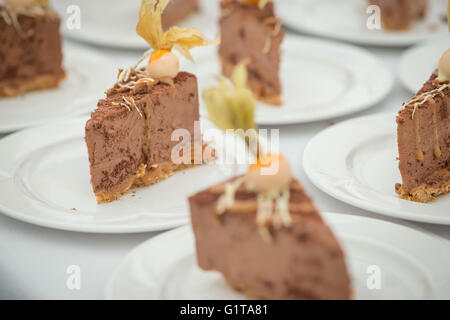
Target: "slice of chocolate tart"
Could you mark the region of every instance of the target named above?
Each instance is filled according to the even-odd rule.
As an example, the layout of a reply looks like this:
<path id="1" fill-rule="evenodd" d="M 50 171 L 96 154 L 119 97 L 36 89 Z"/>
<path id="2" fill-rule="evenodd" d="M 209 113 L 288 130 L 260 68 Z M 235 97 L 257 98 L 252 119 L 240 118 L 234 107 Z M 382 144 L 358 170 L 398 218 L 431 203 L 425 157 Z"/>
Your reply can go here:
<path id="1" fill-rule="evenodd" d="M 90 165 L 91 183 L 98 202 L 109 202 L 117 199 L 132 188 L 154 184 L 173 175 L 175 171 L 194 166 L 194 161 L 190 164 L 177 164 L 172 162 L 171 158 L 172 148 L 180 142 L 171 140 L 172 133 L 177 129 L 185 129 L 194 138 L 194 123 L 199 120 L 199 108 L 197 81 L 196 76 L 181 71 L 173 80 L 173 86 L 161 82 L 154 85 L 151 80 L 141 80 L 135 83 L 127 81 L 107 91 L 106 98 L 99 101 L 97 109 L 92 113 L 91 118 L 87 123 L 85 138 L 88 150 Z M 138 74 L 130 74 L 130 79 Z"/>
<path id="2" fill-rule="evenodd" d="M 165 29 L 169 28 L 179 23 L 200 9 L 198 0 L 171 0 L 169 4 L 163 13 L 162 18 L 162 22 L 164 30 Z"/>
<path id="3" fill-rule="evenodd" d="M 349 299 L 351 295 L 350 280 L 343 251 L 339 243 L 298 181 L 291 177 L 290 172 L 285 160 L 281 159 L 277 174 L 267 176 L 261 175 L 260 167 L 250 167 L 249 171 L 244 175 L 214 186 L 189 198 L 192 226 L 194 230 L 198 265 L 204 270 L 212 270 L 220 272 L 231 287 L 253 298 L 262 299 Z"/>
<path id="4" fill-rule="evenodd" d="M 65 77 L 65 73 L 62 67 L 63 60 L 61 38 L 59 30 L 60 24 L 60 19 L 57 13 L 49 8 L 37 5 L 27 6 L 13 6 L 14 1 L 8 1 L 6 6 L 0 5 L 0 96 L 9 97 L 20 95 L 30 91 L 46 89 L 56 87 Z"/>
<path id="5" fill-rule="evenodd" d="M 248 62 L 247 66 L 249 78 L 249 87 L 258 99 L 271 105 L 282 105 L 282 100 L 281 94 L 282 90 L 279 73 L 280 66 L 281 46 L 284 37 L 284 33 L 281 27 L 281 21 L 275 15 L 273 2 L 268 2 L 262 7 L 253 1 L 229 0 L 221 0 L 221 16 L 219 21 L 221 34 L 221 41 L 219 52 L 223 75 L 229 77 L 237 64 L 243 61 Z"/>
<path id="6" fill-rule="evenodd" d="M 85 138 L 89 155 L 91 182 L 98 203 L 109 202 L 117 199 L 132 188 L 151 185 L 172 176 L 175 171 L 187 168 L 203 162 L 202 139 L 199 129 L 199 106 L 197 78 L 192 74 L 179 71 L 179 58 L 171 51 L 175 46 L 184 56 L 191 58 L 189 50 L 194 47 L 212 44 L 197 29 L 188 29 L 172 28 L 164 32 L 161 21 L 162 15 L 170 0 L 142 0 L 136 32 L 153 47 L 145 53 L 135 66 L 120 70 L 116 84 L 106 92 L 106 98 L 99 101 L 97 108 L 86 123 Z M 148 58 L 146 65 L 140 66 Z"/>
<path id="7" fill-rule="evenodd" d="M 441 57 L 440 70 L 435 71 L 423 87 L 399 112 L 397 118 L 397 131 L 399 159 L 399 168 L 403 182 L 396 185 L 396 191 L 402 199 L 410 200 L 423 203 L 434 200 L 441 194 L 447 194 L 450 190 L 450 66 L 450 49 Z"/>
<path id="8" fill-rule="evenodd" d="M 399 30 L 409 30 L 417 20 L 424 18 L 428 10 L 429 4 L 429 0 L 369 0 L 369 4 L 379 6 L 381 13 L 381 17 L 383 28 L 386 30 L 390 30 L 394 31 Z"/>

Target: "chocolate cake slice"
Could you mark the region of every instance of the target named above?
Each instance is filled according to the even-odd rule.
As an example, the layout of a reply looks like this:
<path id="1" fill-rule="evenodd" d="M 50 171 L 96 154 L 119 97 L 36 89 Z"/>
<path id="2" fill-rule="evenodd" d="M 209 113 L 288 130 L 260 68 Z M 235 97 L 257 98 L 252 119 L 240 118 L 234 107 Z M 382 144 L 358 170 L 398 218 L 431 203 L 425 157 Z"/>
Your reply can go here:
<path id="1" fill-rule="evenodd" d="M 150 185 L 156 183 L 173 175 L 175 171 L 194 166 L 194 162 L 177 164 L 172 162 L 171 155 L 173 147 L 181 142 L 170 139 L 175 129 L 186 129 L 194 138 L 194 122 L 199 120 L 197 79 L 193 74 L 181 72 L 174 78 L 173 87 L 162 82 L 155 84 L 149 79 L 143 79 L 137 83 L 125 82 L 107 91 L 105 99 L 99 101 L 97 109 L 92 114 L 86 125 L 86 133 L 85 138 L 89 154 L 91 181 L 98 203 L 114 201 L 132 188 Z M 132 73 L 129 78 L 134 78 Z"/>
<path id="2" fill-rule="evenodd" d="M 163 28 L 166 29 L 177 24 L 199 10 L 199 5 L 198 0 L 171 0 L 169 4 L 163 13 L 162 18 Z"/>
<path id="3" fill-rule="evenodd" d="M 116 84 L 106 92 L 106 98 L 99 101 L 98 106 L 86 124 L 85 137 L 89 155 L 91 182 L 98 203 L 113 201 L 134 187 L 146 186 L 156 183 L 173 175 L 175 171 L 203 163 L 203 151 L 202 139 L 199 129 L 199 106 L 197 78 L 192 74 L 179 71 L 179 59 L 172 51 L 174 47 L 186 57 L 192 59 L 189 50 L 196 47 L 215 43 L 206 39 L 200 31 L 192 29 L 171 28 L 164 32 L 161 21 L 162 15 L 170 0 L 142 0 L 136 31 L 151 47 L 134 66 L 119 70 L 118 78 Z M 149 58 L 144 66 L 140 65 Z"/>
<path id="4" fill-rule="evenodd" d="M 429 4 L 429 0 L 369 0 L 369 5 L 376 5 L 380 7 L 382 24 L 384 29 L 389 30 L 408 30 L 416 20 L 423 18 L 427 12 Z"/>
<path id="5" fill-rule="evenodd" d="M 404 105 L 397 116 L 398 132 L 399 167 L 402 178 L 402 184 L 396 184 L 396 191 L 401 198 L 424 203 L 435 199 L 439 194 L 447 194 L 450 190 L 450 89 L 448 80 L 440 82 L 436 71 L 412 100 Z"/>
<path id="6" fill-rule="evenodd" d="M 251 298 L 266 299 L 349 299 L 351 294 L 350 281 L 342 249 L 332 232 L 326 224 L 298 181 L 290 177 L 287 187 L 276 196 L 273 189 L 269 188 L 267 194 L 257 188 L 251 188 L 250 173 L 209 188 L 189 198 L 192 225 L 195 236 L 197 260 L 201 269 L 219 271 L 233 288 L 246 294 Z M 270 182 L 281 178 L 272 176 L 268 179 L 261 177 L 254 179 L 258 186 L 266 185 L 275 186 Z"/>
<path id="7" fill-rule="evenodd" d="M 16 96 L 31 91 L 56 87 L 65 77 L 65 73 L 62 67 L 62 59 L 61 37 L 59 32 L 60 20 L 56 12 L 48 8 L 37 6 L 22 8 L 0 6 L 0 96 Z"/>
<path id="8" fill-rule="evenodd" d="M 284 37 L 284 33 L 281 27 L 281 21 L 275 17 L 274 9 L 274 5 L 271 1 L 262 8 L 256 4 L 251 4 L 252 1 L 228 0 L 221 0 L 221 16 L 219 21 L 221 33 L 221 42 L 219 50 L 220 59 L 222 64 L 222 73 L 227 77 L 231 76 L 234 67 L 239 63 L 245 60 L 248 62 L 247 66 L 249 77 L 249 87 L 258 99 L 269 104 L 278 105 L 282 105 L 281 91 L 282 91 L 279 74 L 280 60 L 281 52 L 280 48 Z"/>

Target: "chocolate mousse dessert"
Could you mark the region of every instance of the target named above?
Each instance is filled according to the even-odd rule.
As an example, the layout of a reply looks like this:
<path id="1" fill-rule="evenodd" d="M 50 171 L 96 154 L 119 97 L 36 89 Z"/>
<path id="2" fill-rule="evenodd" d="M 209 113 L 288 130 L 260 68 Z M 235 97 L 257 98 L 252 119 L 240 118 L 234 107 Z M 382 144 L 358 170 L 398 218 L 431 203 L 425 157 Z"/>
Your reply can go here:
<path id="1" fill-rule="evenodd" d="M 199 5 L 198 0 L 171 0 L 165 11 L 163 12 L 162 19 L 163 28 L 166 29 L 177 24 L 199 10 Z"/>
<path id="2" fill-rule="evenodd" d="M 396 184 L 396 191 L 402 199 L 425 203 L 434 200 L 441 194 L 447 194 L 450 190 L 450 56 L 450 50 L 447 50 L 440 59 L 439 69 L 435 71 L 417 94 L 409 102 L 404 104 L 397 117 L 398 130 L 397 128 L 399 157 L 399 167 L 402 178 L 402 184 Z"/>
<path id="3" fill-rule="evenodd" d="M 425 17 L 428 10 L 429 0 L 369 0 L 369 5 L 376 5 L 380 7 L 382 24 L 385 30 L 400 31 L 410 29 L 414 22 Z"/>
<path id="4" fill-rule="evenodd" d="M 202 163 L 202 159 L 194 159 L 195 149 L 203 147 L 201 141 L 195 141 L 195 122 L 199 120 L 199 107 L 197 81 L 195 75 L 179 71 L 179 59 L 171 50 L 176 49 L 186 57 L 191 58 L 189 50 L 194 47 L 212 44 L 197 29 L 182 29 L 174 27 L 163 33 L 161 16 L 170 0 L 143 0 L 140 11 L 137 33 L 149 43 L 151 48 L 134 67 L 119 70 L 118 80 L 114 86 L 106 92 L 106 98 L 99 101 L 97 108 L 87 122 L 85 138 L 89 155 L 91 179 L 93 190 L 99 203 L 109 202 L 117 199 L 132 188 L 150 185 L 172 176 L 174 172 Z M 192 141 L 172 141 L 172 133 L 179 128 L 189 134 Z M 189 144 L 175 153 L 184 161 L 174 161 L 172 154 L 175 146 L 179 146 L 181 142 Z M 145 66 L 140 65 L 150 56 Z"/>
<path id="5" fill-rule="evenodd" d="M 5 0 L 4 5 L 0 5 L 0 97 L 10 97 L 20 95 L 30 91 L 46 89 L 56 87 L 65 77 L 65 73 L 62 67 L 63 58 L 60 31 L 59 33 L 60 21 L 58 14 L 49 7 L 48 1 L 38 0 Z"/>
<path id="6" fill-rule="evenodd" d="M 281 21 L 275 15 L 273 2 L 266 0 L 221 0 L 221 16 L 219 21 L 222 39 L 219 50 L 222 67 L 222 72 L 226 77 L 230 76 L 235 66 L 242 61 L 248 61 L 249 86 L 258 99 L 271 105 L 282 105 L 282 99 L 281 94 L 282 90 L 279 73 L 281 52 L 280 48 L 284 37 L 284 33 L 281 27 Z"/>
<path id="7" fill-rule="evenodd" d="M 289 165 L 281 155 L 269 154 L 259 160 L 258 163 L 250 166 L 247 173 L 196 194 L 189 199 L 192 225 L 194 231 L 198 265 L 204 270 L 212 270 L 220 272 L 231 287 L 253 298 L 262 299 L 351 299 L 351 284 L 343 251 L 337 240 L 298 181 L 292 177 Z"/>

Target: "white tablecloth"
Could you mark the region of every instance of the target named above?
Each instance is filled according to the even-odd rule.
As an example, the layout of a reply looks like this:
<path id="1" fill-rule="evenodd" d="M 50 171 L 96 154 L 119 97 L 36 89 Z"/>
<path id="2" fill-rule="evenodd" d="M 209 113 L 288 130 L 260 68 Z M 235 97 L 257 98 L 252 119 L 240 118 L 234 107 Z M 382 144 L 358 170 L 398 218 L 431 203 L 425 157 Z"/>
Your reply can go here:
<path id="1" fill-rule="evenodd" d="M 41 299 L 102 299 L 106 282 L 112 270 L 128 252 L 142 242 L 158 234 L 151 233 L 124 235 L 103 235 L 66 232 L 34 226 L 0 215 L 0 298 Z M 303 150 L 310 138 L 328 126 L 331 121 L 283 126 L 280 131 L 281 141 L 281 152 L 289 159 L 296 177 L 300 179 L 320 210 L 367 216 L 385 220 L 396 221 L 345 204 L 327 195 L 312 185 L 306 177 L 301 164 Z M 386 100 L 364 112 L 333 120 L 340 121 L 359 116 L 385 112 L 396 113 L 402 102 L 409 100 L 411 94 L 400 85 L 397 74 L 395 88 Z M 112 67 L 133 65 L 140 56 L 140 52 L 118 50 L 107 48 L 91 48 L 112 60 Z M 376 48 L 366 48 L 386 63 L 396 75 L 402 49 Z M 78 265 L 81 269 L 81 290 L 69 290 L 66 285 L 67 276 L 66 270 L 69 265 Z M 425 229 L 450 241 L 450 227 L 416 223 L 411 223 Z"/>

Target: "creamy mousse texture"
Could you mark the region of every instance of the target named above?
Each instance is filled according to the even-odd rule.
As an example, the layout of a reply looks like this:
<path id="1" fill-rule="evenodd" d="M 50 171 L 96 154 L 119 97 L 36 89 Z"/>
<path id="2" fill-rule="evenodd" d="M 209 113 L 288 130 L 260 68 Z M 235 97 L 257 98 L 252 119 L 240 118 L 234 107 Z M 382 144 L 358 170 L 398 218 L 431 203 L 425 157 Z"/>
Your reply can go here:
<path id="1" fill-rule="evenodd" d="M 246 294 L 251 298 L 274 299 L 349 299 L 351 295 L 350 280 L 342 248 L 299 183 L 294 179 L 288 184 L 289 198 L 287 206 L 290 214 L 289 227 L 278 225 L 275 220 L 270 220 L 263 226 L 270 234 L 269 238 L 262 236 L 258 213 L 258 199 L 262 194 L 249 191 L 243 183 L 237 188 L 232 205 L 223 212 L 218 211 L 219 202 L 228 188 L 242 177 L 238 177 L 232 180 L 216 185 L 189 198 L 192 224 L 195 237 L 198 264 L 202 269 L 219 271 L 233 288 Z"/>
<path id="2" fill-rule="evenodd" d="M 438 70 L 436 71 L 412 100 L 404 105 L 397 117 L 398 130 L 397 128 L 399 160 L 399 168 L 403 182 L 396 185 L 396 192 L 404 199 L 420 202 L 427 202 L 435 199 L 438 195 L 447 193 L 450 189 L 450 90 L 448 81 L 440 83 L 437 79 Z"/>
<path id="3" fill-rule="evenodd" d="M 234 67 L 239 63 L 243 61 L 247 61 L 249 87 L 258 99 L 273 105 L 282 105 L 281 93 L 282 89 L 279 74 L 281 50 L 280 48 L 284 37 L 284 33 L 281 27 L 281 21 L 275 17 L 274 6 L 272 2 L 267 3 L 262 10 L 258 5 L 245 3 L 238 0 L 221 0 L 221 16 L 219 21 L 221 33 L 221 41 L 219 52 L 222 65 L 222 73 L 228 77 L 232 74 Z"/>
<path id="4" fill-rule="evenodd" d="M 195 12 L 199 10 L 199 5 L 198 0 L 171 0 L 169 4 L 163 13 L 162 18 L 162 22 L 164 30 L 165 29 L 169 28 L 177 24 Z"/>
<path id="5" fill-rule="evenodd" d="M 427 12 L 429 4 L 429 0 L 369 0 L 369 4 L 379 6 L 381 11 L 381 16 L 383 28 L 387 30 L 406 30 L 410 28 L 416 20 L 423 18 Z"/>
<path id="6" fill-rule="evenodd" d="M 197 80 L 194 75 L 181 71 L 173 80 L 173 86 L 161 82 L 153 83 L 142 81 L 132 86 L 127 85 L 110 89 L 107 93 L 106 98 L 99 101 L 97 109 L 92 113 L 91 118 L 87 123 L 85 138 L 89 155 L 91 179 L 92 186 L 98 202 L 107 202 L 115 200 L 134 187 L 144 186 L 156 183 L 172 175 L 176 171 L 191 166 L 190 164 L 178 164 L 172 163 L 171 154 L 173 148 L 180 141 L 172 141 L 171 136 L 175 129 L 186 129 L 194 138 L 194 122 L 199 120 L 199 108 Z"/>
<path id="7" fill-rule="evenodd" d="M 49 9 L 38 8 L 23 10 L 11 10 L 1 5 L 0 7 L 0 96 L 15 96 L 30 91 L 56 87 L 65 76 L 62 66 L 63 57 L 62 52 L 61 37 L 59 32 L 60 20 L 56 12 Z"/>

